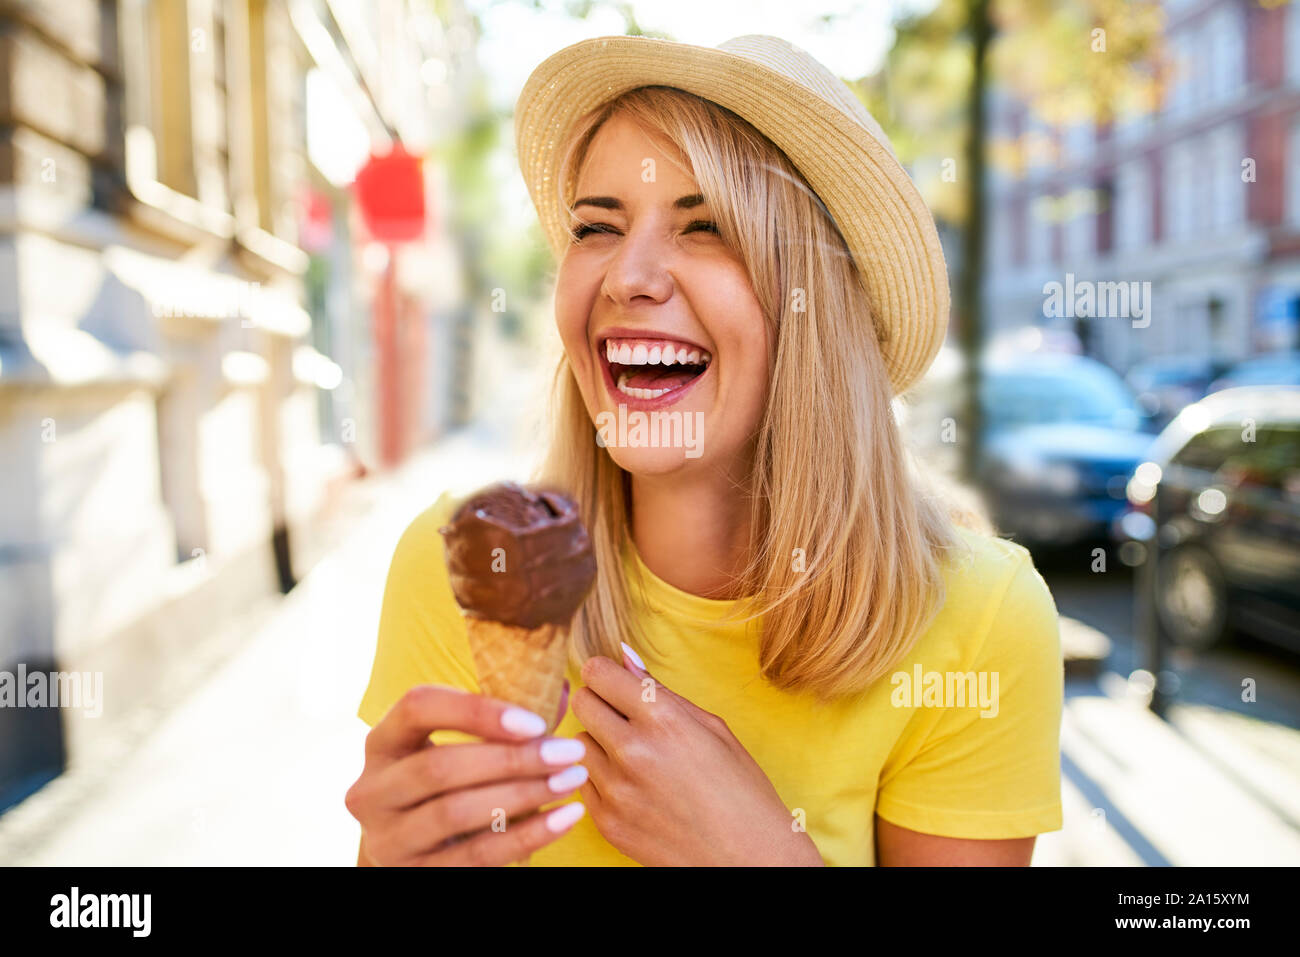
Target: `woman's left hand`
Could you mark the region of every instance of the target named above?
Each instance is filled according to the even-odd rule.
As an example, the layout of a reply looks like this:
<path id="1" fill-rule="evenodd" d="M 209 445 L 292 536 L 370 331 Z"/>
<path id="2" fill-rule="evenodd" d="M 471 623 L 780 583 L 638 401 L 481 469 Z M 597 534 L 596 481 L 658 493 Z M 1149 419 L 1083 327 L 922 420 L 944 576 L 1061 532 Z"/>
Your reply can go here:
<path id="1" fill-rule="evenodd" d="M 620 852 L 645 865 L 709 866 L 756 865 L 823 865 L 823 861 L 807 833 L 793 826 L 794 818 L 767 777 L 721 718 L 700 708 L 653 679 L 625 654 L 623 667 L 602 655 L 585 661 L 581 674 L 586 686 L 572 694 L 569 707 L 587 730 L 577 735 L 588 748 L 583 762 L 591 775 L 579 793 L 599 831 Z"/>

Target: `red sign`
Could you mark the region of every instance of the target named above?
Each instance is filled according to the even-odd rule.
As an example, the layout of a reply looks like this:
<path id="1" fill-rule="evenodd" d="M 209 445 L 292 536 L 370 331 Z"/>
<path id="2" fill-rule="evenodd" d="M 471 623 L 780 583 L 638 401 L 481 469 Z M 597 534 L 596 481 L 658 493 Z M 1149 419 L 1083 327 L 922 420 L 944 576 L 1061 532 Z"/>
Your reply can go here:
<path id="1" fill-rule="evenodd" d="M 425 233 L 425 205 L 424 182 L 420 159 L 407 153 L 400 144 L 395 144 L 391 152 L 384 156 L 372 155 L 356 176 L 355 188 L 363 220 L 372 237 L 382 242 L 395 242 L 418 239 Z"/>
<path id="2" fill-rule="evenodd" d="M 317 253 L 327 249 L 333 240 L 333 210 L 328 197 L 315 189 L 305 188 L 300 196 L 299 241 L 301 248 L 310 253 Z"/>

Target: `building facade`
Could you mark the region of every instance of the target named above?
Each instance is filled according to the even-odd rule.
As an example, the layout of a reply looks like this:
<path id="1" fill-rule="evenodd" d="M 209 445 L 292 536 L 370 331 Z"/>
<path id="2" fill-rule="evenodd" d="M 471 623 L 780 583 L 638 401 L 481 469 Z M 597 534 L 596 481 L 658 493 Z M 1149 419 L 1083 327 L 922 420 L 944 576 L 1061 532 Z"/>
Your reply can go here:
<path id="1" fill-rule="evenodd" d="M 95 722 L 44 710 L 0 709 L 0 809 L 32 790 L 158 687 L 195 638 L 263 598 L 289 589 L 301 574 L 326 490 L 367 464 L 389 465 L 446 424 L 442 344 L 453 335 L 436 322 L 454 296 L 454 255 L 437 230 L 403 247 L 374 247 L 359 226 L 347 183 L 361 161 L 399 141 L 418 152 L 455 117 L 460 64 L 473 39 L 465 22 L 446 25 L 421 4 L 398 0 L 362 4 L 304 0 L 31 0 L 0 5 L 0 657 L 0 671 L 54 669 L 103 675 L 103 715 Z M 376 342 L 396 342 L 396 358 L 376 370 Z M 394 418 L 404 424 L 397 439 L 384 439 L 380 425 Z M 430 206 L 440 203 L 436 174 L 429 171 Z"/>
<path id="2" fill-rule="evenodd" d="M 991 331 L 1029 324 L 1068 327 L 1079 333 L 1086 350 L 1122 372 L 1145 358 L 1174 354 L 1231 360 L 1278 349 L 1300 347 L 1300 38 L 1300 7 L 1234 0 L 1173 0 L 1167 3 L 1164 39 L 1173 75 L 1158 109 L 1103 126 L 1084 121 L 1064 129 L 1044 126 L 1021 104 L 1003 93 L 992 98 L 993 137 L 1021 145 L 1022 169 L 994 169 L 988 181 L 991 220 L 989 270 L 984 289 Z M 1103 308 L 1091 317 L 1064 314 L 1047 294 L 1050 284 L 1081 284 L 1128 283 L 1123 292 L 1147 297 L 1137 308 L 1130 301 L 1127 315 L 1107 315 Z"/>

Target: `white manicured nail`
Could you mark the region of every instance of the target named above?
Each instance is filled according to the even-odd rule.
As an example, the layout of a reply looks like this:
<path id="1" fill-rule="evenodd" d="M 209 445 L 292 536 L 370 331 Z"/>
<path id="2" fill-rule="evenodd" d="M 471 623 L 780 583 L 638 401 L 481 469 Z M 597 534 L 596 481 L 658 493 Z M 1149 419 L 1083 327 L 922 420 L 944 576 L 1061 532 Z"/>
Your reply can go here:
<path id="1" fill-rule="evenodd" d="M 587 780 L 588 772 L 584 765 L 574 765 L 548 778 L 548 785 L 554 793 L 560 793 L 568 791 L 580 786 Z"/>
<path id="2" fill-rule="evenodd" d="M 643 662 L 634 650 L 627 644 L 621 642 L 621 646 L 624 651 L 636 666 L 643 671 L 647 670 Z"/>
<path id="3" fill-rule="evenodd" d="M 540 757 L 544 763 L 552 765 L 560 765 L 571 764 L 581 759 L 585 754 L 585 746 L 582 741 L 568 738 L 554 738 L 543 741 L 540 750 Z"/>
<path id="4" fill-rule="evenodd" d="M 521 708 L 509 708 L 502 714 L 501 723 L 504 729 L 513 733 L 530 736 L 542 735 L 547 730 L 547 724 L 544 719 L 532 712 Z"/>
<path id="5" fill-rule="evenodd" d="M 546 819 L 546 826 L 551 832 L 556 833 L 565 831 L 579 820 L 585 812 L 584 805 L 580 802 L 570 802 L 549 813 Z"/>

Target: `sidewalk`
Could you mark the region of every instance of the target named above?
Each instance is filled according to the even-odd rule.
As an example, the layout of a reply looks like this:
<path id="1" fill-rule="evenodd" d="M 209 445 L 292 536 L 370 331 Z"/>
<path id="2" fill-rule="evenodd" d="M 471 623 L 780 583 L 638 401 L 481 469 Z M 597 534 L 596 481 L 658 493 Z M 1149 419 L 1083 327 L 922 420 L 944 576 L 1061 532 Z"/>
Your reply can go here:
<path id="1" fill-rule="evenodd" d="M 465 492 L 500 479 L 526 479 L 536 448 L 524 412 L 537 405 L 538 379 L 520 373 L 521 363 L 501 362 L 491 380 L 488 410 L 475 426 L 451 435 L 393 472 L 373 475 L 349 493 L 362 514 L 345 526 L 328 551 L 289 594 L 232 615 L 224 631 L 204 641 L 194 663 L 195 680 L 165 690 L 168 701 L 140 711 L 109 748 L 84 765 L 73 768 L 0 817 L 0 865 L 337 865 L 355 862 L 357 830 L 342 797 L 361 769 L 365 726 L 355 715 L 372 663 L 384 583 L 397 540 L 410 521 L 447 489 Z"/>
<path id="2" fill-rule="evenodd" d="M 1095 685 L 1069 681 L 1062 726 L 1062 789 L 1065 824 L 1063 830 L 1039 837 L 1034 864 L 1049 866 L 1295 866 L 1300 863 L 1300 731 L 1206 706 L 1174 705 L 1168 723 L 1153 714 L 1120 676 L 1109 672 Z"/>
<path id="3" fill-rule="evenodd" d="M 214 670 L 198 690 L 149 730 L 143 744 L 120 763 L 108 755 L 95 767 L 73 770 L 0 818 L 0 861 L 13 865 L 337 865 L 355 860 L 355 823 L 343 807 L 343 795 L 360 769 L 365 726 L 354 716 L 371 664 L 384 579 L 396 540 L 411 519 L 449 485 L 474 487 L 501 478 L 524 478 L 518 463 L 493 452 L 484 433 L 462 433 L 376 482 L 376 508 L 273 609 L 261 609 L 241 650 Z"/>

